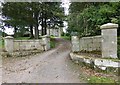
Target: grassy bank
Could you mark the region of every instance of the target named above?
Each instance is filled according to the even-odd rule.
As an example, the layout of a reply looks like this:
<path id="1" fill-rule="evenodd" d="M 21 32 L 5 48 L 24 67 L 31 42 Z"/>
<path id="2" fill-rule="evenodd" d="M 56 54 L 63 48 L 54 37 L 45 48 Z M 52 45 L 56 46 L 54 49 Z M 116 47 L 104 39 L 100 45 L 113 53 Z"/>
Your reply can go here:
<path id="1" fill-rule="evenodd" d="M 0 48 L 2 48 L 2 40 L 0 40 Z"/>
<path id="2" fill-rule="evenodd" d="M 15 38 L 15 40 L 29 40 L 31 38 L 29 37 L 19 37 Z"/>
<path id="3" fill-rule="evenodd" d="M 95 76 L 91 76 L 88 80 L 89 83 L 113 83 L 113 85 L 116 83 L 115 81 L 110 78 L 106 77 L 102 77 L 98 76 L 100 77 Z"/>
<path id="4" fill-rule="evenodd" d="M 3 48 L 4 46 L 4 42 L 1 38 L 0 40 L 0 48 Z"/>
<path id="5" fill-rule="evenodd" d="M 50 46 L 51 48 L 55 48 L 56 44 L 55 39 L 54 38 L 50 38 Z"/>
<path id="6" fill-rule="evenodd" d="M 62 36 L 60 37 L 66 40 L 71 40 L 71 37 L 69 36 Z"/>

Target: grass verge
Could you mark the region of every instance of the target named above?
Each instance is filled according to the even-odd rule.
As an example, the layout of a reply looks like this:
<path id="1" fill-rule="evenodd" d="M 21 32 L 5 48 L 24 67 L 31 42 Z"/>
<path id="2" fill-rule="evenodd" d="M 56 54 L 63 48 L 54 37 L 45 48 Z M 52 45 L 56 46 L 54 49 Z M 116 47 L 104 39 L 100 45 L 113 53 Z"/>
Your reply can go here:
<path id="1" fill-rule="evenodd" d="M 3 48 L 4 46 L 4 40 L 0 39 L 0 48 Z"/>
<path id="2" fill-rule="evenodd" d="M 66 40 L 70 40 L 71 39 L 70 36 L 62 36 L 60 37 Z"/>
<path id="3" fill-rule="evenodd" d="M 52 38 L 50 40 L 50 46 L 51 48 L 55 48 L 56 44 L 55 40 L 56 39 Z"/>
<path id="4" fill-rule="evenodd" d="M 29 40 L 31 38 L 27 37 L 19 37 L 15 38 L 15 40 Z"/>
<path id="5" fill-rule="evenodd" d="M 0 40 L 0 48 L 2 48 L 2 40 Z"/>
<path id="6" fill-rule="evenodd" d="M 104 77 L 102 77 L 98 76 L 100 77 L 95 76 L 91 76 L 88 80 L 89 83 L 111 83 L 115 84 L 116 82 L 110 78 Z"/>

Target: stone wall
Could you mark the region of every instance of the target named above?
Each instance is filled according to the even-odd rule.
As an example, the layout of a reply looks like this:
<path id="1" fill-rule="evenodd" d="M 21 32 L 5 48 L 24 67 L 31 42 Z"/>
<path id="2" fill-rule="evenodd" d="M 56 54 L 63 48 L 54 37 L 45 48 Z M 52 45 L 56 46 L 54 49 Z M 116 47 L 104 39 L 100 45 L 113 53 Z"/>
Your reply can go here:
<path id="1" fill-rule="evenodd" d="M 86 37 L 80 38 L 77 36 L 72 36 L 72 50 L 73 52 L 84 51 L 101 51 L 102 53 L 102 58 L 117 58 L 117 32 L 118 24 L 108 23 L 106 24 L 105 24 L 100 27 L 101 29 L 101 34 L 100 36 Z"/>
<path id="2" fill-rule="evenodd" d="M 101 51 L 101 36 L 95 36 L 91 37 L 86 37 L 80 38 L 80 44 L 79 42 L 80 46 L 80 51 L 83 51 L 81 50 L 86 51 Z"/>
<path id="3" fill-rule="evenodd" d="M 92 57 L 94 58 L 90 57 L 81 55 L 79 55 L 75 53 L 70 53 L 70 58 L 74 61 L 76 62 L 74 63 L 80 63 L 80 65 L 84 65 L 92 68 L 92 69 L 100 71 L 101 70 L 109 73 L 110 72 L 115 73 L 117 76 L 119 71 L 120 65 L 120 60 L 115 59 L 117 60 L 112 59 L 108 59 L 96 58 Z"/>
<path id="4" fill-rule="evenodd" d="M 40 40 L 14 40 L 14 44 L 13 48 L 14 46 L 14 51 L 25 50 L 34 50 L 35 49 L 44 50 L 43 45 L 42 46 L 43 42 L 42 39 L 38 39 Z"/>
<path id="5" fill-rule="evenodd" d="M 5 50 L 9 53 L 13 53 L 11 52 L 17 51 L 32 50 L 38 50 L 45 51 L 50 49 L 50 37 L 48 36 L 42 36 L 42 39 L 30 40 L 14 40 L 14 38 L 10 36 L 6 36 L 8 37 L 5 37 Z"/>
<path id="6" fill-rule="evenodd" d="M 80 51 L 101 51 L 101 41 L 102 37 L 100 36 L 84 37 L 80 38 L 76 36 L 72 36 L 72 50 L 73 52 L 77 51 L 75 52 Z"/>

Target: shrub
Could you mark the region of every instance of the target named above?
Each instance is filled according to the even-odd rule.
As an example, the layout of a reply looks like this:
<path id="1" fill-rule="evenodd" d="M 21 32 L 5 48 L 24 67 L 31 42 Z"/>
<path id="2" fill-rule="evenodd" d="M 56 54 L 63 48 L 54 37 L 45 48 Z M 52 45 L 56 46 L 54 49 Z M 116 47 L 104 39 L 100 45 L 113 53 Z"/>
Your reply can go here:
<path id="1" fill-rule="evenodd" d="M 55 48 L 56 42 L 55 44 L 55 40 L 51 38 L 50 45 L 51 48 Z"/>

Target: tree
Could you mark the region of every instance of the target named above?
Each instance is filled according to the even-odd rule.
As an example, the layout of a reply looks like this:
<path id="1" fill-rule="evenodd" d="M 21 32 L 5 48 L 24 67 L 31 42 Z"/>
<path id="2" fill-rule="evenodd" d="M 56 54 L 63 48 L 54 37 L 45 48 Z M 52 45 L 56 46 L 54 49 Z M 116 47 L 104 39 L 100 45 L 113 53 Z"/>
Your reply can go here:
<path id="1" fill-rule="evenodd" d="M 70 7 L 70 15 L 68 17 L 69 23 L 68 21 L 69 28 L 68 30 L 69 32 L 76 31 L 78 32 L 80 36 L 85 36 L 98 35 L 102 32 L 99 31 L 101 31 L 100 29 L 100 25 L 104 25 L 103 24 L 112 22 L 120 24 L 119 21 L 120 19 L 118 17 L 120 16 L 118 12 L 120 11 L 118 11 L 120 4 L 120 3 L 104 2 L 100 3 L 72 3 Z M 79 7 L 83 7 L 84 8 L 82 8 Z M 81 8 L 80 9 L 79 9 L 77 8 Z"/>
<path id="2" fill-rule="evenodd" d="M 42 10 L 41 15 L 42 13 L 41 17 L 42 15 L 41 20 L 41 24 L 43 31 L 42 29 L 42 34 L 45 35 L 46 33 L 46 29 L 49 23 L 50 24 L 55 24 L 53 25 L 58 24 L 59 24 L 59 21 L 62 21 L 62 17 L 64 17 L 63 13 L 63 9 L 60 7 L 61 3 L 59 2 L 60 3 L 56 2 L 52 3 L 48 2 L 44 2 L 43 4 L 42 2 Z M 49 22 L 47 21 L 50 20 Z"/>
<path id="3" fill-rule="evenodd" d="M 8 2 L 6 3 L 1 4 L 3 5 L 2 11 L 2 15 L 7 18 L 5 19 L 7 20 L 4 20 L 6 26 L 10 26 L 14 27 L 14 32 L 15 36 L 19 27 L 24 26 L 24 27 L 29 25 L 30 23 L 31 25 L 30 19 L 28 23 L 28 18 L 31 19 L 28 15 L 29 12 L 27 8 L 28 3 L 23 3 L 11 2 L 13 3 Z"/>
<path id="4" fill-rule="evenodd" d="M 47 21 L 48 19 L 56 21 L 52 18 L 54 17 L 58 19 L 56 20 L 60 20 L 61 16 L 60 16 L 55 12 L 59 12 L 61 15 L 63 12 L 63 10 L 61 10 L 60 3 L 56 2 L 52 3 L 44 2 L 45 3 L 34 2 L 30 2 L 20 3 L 16 2 L 12 3 L 10 2 L 6 2 L 8 3 L 3 3 L 3 7 L 2 12 L 3 10 L 3 16 L 7 17 L 7 20 L 3 21 L 7 24 L 14 27 L 15 31 L 15 35 L 18 29 L 15 28 L 17 28 L 22 29 L 24 27 L 26 27 L 26 26 L 30 28 L 31 36 L 32 38 L 33 36 L 33 27 L 35 30 L 35 38 L 39 39 L 37 38 L 39 38 L 39 34 L 38 27 L 40 24 L 42 27 L 42 35 L 46 35 Z M 19 27 L 23 27 L 22 28 L 21 28 Z"/>

